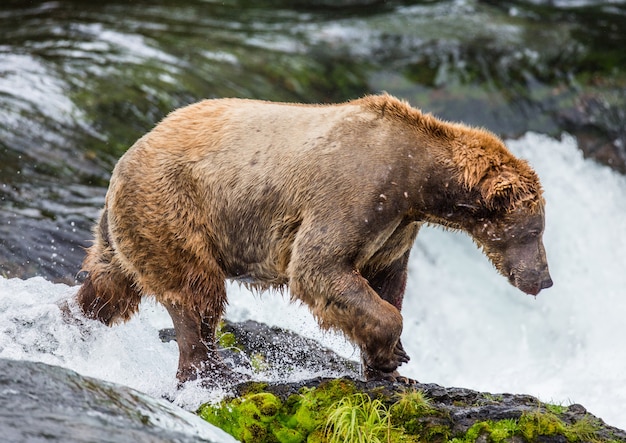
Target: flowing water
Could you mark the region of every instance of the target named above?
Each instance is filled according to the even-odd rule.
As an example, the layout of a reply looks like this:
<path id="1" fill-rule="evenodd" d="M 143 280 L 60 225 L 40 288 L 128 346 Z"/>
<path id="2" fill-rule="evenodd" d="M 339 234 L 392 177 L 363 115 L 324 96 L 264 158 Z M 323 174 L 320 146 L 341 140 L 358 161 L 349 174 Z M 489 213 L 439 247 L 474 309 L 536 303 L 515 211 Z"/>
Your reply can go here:
<path id="1" fill-rule="evenodd" d="M 626 355 L 624 326 L 626 275 L 622 270 L 626 259 L 626 182 L 617 165 L 625 148 L 626 2 L 458 1 L 384 2 L 358 6 L 329 7 L 335 2 L 300 2 L 190 1 L 175 2 L 113 1 L 97 4 L 74 1 L 31 2 L 5 1 L 0 11 L 0 276 L 0 358 L 41 361 L 135 388 L 157 398 L 165 396 L 186 410 L 218 395 L 195 388 L 175 390 L 176 346 L 159 341 L 157 330 L 170 324 L 163 310 L 148 302 L 132 322 L 112 329 L 89 323 L 90 335 L 61 321 L 56 302 L 75 293 L 76 287 L 49 281 L 74 284 L 92 224 L 101 206 L 111 167 L 127 147 L 173 108 L 206 97 L 234 96 L 309 102 L 338 101 L 385 89 L 443 117 L 479 124 L 516 139 L 507 142 L 515 153 L 530 160 L 543 180 L 547 203 L 546 247 L 555 285 L 535 298 L 521 294 L 498 275 L 465 235 L 429 228 L 422 231 L 412 254 L 404 315 L 404 343 L 413 360 L 402 371 L 417 380 L 484 390 L 529 393 L 552 402 L 579 402 L 612 425 L 626 429 Z M 258 298 L 232 284 L 228 317 L 233 320 L 254 319 L 283 326 L 317 339 L 350 358 L 359 359 L 353 348 L 340 337 L 320 333 L 308 312 L 273 293 Z M 587 154 L 615 167 L 611 169 L 583 157 L 574 138 L 560 133 L 565 128 L 579 134 L 578 144 L 601 132 L 610 143 L 599 142 Z M 580 110 L 590 110 L 577 128 L 570 128 Z M 295 379 L 317 374 L 294 374 Z"/>

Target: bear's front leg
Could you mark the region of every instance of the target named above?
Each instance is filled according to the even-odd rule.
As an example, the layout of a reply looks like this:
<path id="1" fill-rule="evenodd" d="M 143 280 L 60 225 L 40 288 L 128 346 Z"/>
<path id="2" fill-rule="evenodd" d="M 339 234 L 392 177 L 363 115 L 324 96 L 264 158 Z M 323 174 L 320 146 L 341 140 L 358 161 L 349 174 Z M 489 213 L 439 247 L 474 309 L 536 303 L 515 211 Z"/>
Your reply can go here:
<path id="1" fill-rule="evenodd" d="M 290 281 L 292 295 L 306 303 L 322 327 L 337 329 L 341 331 L 360 348 L 364 362 L 368 368 L 385 373 L 393 373 L 399 365 L 408 361 L 408 356 L 404 351 L 399 341 L 402 330 L 402 317 L 398 309 L 380 297 L 369 285 L 366 279 L 362 277 L 358 271 L 349 269 L 325 269 L 320 266 L 315 266 L 299 272 L 296 269 Z"/>
<path id="2" fill-rule="evenodd" d="M 363 270 L 363 274 L 371 286 L 382 299 L 390 303 L 400 311 L 402 307 L 408 272 L 407 268 L 410 250 L 404 253 L 404 255 L 386 267 L 379 269 L 372 270 L 367 267 Z M 367 362 L 363 361 L 365 380 L 385 380 L 410 384 L 416 383 L 415 380 L 402 376 L 396 371 L 388 373 L 368 367 Z M 400 339 L 397 345 L 397 352 L 405 353 Z"/>
<path id="3" fill-rule="evenodd" d="M 377 266 L 375 270 L 370 269 L 366 266 L 363 270 L 363 275 L 367 280 L 372 288 L 377 292 L 380 297 L 395 306 L 399 311 L 401 310 L 406 286 L 408 272 L 407 268 L 410 251 L 406 251 L 404 255 L 389 265 L 380 269 Z"/>
<path id="4" fill-rule="evenodd" d="M 418 380 L 416 380 L 403 376 L 396 370 L 389 372 L 384 371 L 370 367 L 365 360 L 363 360 L 364 374 L 366 381 L 377 380 L 384 380 L 394 382 L 398 382 L 408 384 L 416 384 Z M 401 341 L 398 341 L 397 348 L 397 352 L 403 353 L 404 351 Z"/>

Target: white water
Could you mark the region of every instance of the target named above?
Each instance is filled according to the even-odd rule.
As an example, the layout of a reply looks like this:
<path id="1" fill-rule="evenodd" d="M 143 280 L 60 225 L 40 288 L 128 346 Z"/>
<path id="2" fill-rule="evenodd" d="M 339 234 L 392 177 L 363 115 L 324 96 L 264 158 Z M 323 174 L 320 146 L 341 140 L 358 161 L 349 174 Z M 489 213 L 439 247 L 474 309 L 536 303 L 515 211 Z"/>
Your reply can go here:
<path id="1" fill-rule="evenodd" d="M 626 178 L 590 161 L 584 160 L 569 136 L 559 142 L 539 135 L 531 134 L 508 144 L 516 154 L 529 160 L 542 178 L 547 202 L 547 226 L 544 239 L 555 285 L 535 298 L 520 293 L 499 276 L 466 235 L 430 228 L 422 230 L 413 252 L 404 310 L 404 343 L 413 360 L 400 369 L 404 374 L 422 381 L 496 392 L 527 393 L 553 403 L 580 403 L 610 424 L 626 430 L 626 330 L 623 320 L 626 313 Z M 177 345 L 159 341 L 157 330 L 172 325 L 164 310 L 150 301 L 143 304 L 140 314 L 128 323 L 110 329 L 90 321 L 81 329 L 63 322 L 55 303 L 74 294 L 77 288 L 52 284 L 40 278 L 24 280 L 0 278 L 0 357 L 25 360 L 34 360 L 67 367 L 80 373 L 123 384 L 157 397 L 168 396 L 177 404 L 191 410 L 201 403 L 220 395 L 191 386 L 178 393 L 175 387 Z M 317 339 L 347 357 L 358 358 L 353 348 L 339 336 L 319 331 L 307 310 L 274 293 L 256 297 L 236 285 L 229 285 L 230 305 L 226 317 L 236 321 L 250 318 L 288 328 Z M 312 374 L 298 374 L 302 379 Z"/>

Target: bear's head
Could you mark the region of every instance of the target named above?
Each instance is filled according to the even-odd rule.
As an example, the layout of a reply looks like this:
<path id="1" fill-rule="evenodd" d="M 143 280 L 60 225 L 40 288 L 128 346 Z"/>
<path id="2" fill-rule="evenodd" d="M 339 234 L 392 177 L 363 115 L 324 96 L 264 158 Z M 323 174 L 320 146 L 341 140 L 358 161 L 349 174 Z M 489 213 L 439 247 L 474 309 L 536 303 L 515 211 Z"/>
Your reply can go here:
<path id="1" fill-rule="evenodd" d="M 462 128 L 452 151 L 452 164 L 459 180 L 468 192 L 471 215 L 466 218 L 463 228 L 470 233 L 500 273 L 509 279 L 510 283 L 524 292 L 535 295 L 552 285 L 542 238 L 544 230 L 545 218 L 543 192 L 538 176 L 526 161 L 513 156 L 500 139 L 486 130 Z"/>
<path id="2" fill-rule="evenodd" d="M 544 227 L 544 210 L 536 212 L 521 207 L 498 217 L 478 218 L 472 232 L 473 237 L 500 273 L 509 279 L 510 283 L 524 292 L 529 294 L 536 295 L 543 289 L 551 287 L 553 283 L 548 268 L 545 250 L 542 239 Z"/>
<path id="3" fill-rule="evenodd" d="M 473 221 L 470 233 L 500 273 L 506 277 L 512 285 L 529 294 L 536 295 L 543 289 L 551 287 L 553 283 L 549 272 L 545 250 L 542 239 L 545 225 L 544 201 L 541 195 L 541 189 L 538 179 L 532 170 L 524 162 L 520 161 L 514 166 L 502 165 L 487 172 L 477 185 L 481 197 L 483 210 Z"/>

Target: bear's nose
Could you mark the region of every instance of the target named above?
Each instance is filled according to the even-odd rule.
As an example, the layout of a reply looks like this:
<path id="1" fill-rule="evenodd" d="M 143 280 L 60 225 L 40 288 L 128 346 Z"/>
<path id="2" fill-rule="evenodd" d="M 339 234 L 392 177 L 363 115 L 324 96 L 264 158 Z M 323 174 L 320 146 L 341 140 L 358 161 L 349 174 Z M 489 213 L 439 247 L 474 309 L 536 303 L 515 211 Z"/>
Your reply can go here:
<path id="1" fill-rule="evenodd" d="M 553 286 L 553 282 L 550 276 L 549 276 L 541 282 L 541 289 L 545 289 L 549 288 Z"/>

